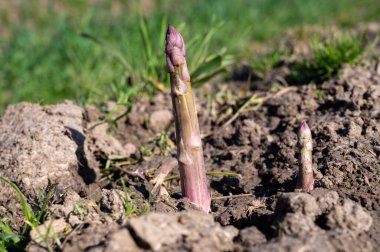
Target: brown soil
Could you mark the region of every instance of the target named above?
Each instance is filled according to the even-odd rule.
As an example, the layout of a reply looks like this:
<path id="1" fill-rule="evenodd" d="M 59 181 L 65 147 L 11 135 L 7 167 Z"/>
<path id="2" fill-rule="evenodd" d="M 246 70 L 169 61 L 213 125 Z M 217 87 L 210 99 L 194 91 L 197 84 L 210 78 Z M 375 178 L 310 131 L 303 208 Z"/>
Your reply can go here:
<path id="1" fill-rule="evenodd" d="M 346 66 L 338 77 L 317 84 L 294 86 L 277 95 L 264 91 L 253 90 L 244 83 L 236 82 L 218 86 L 205 86 L 197 92 L 200 127 L 205 135 L 204 148 L 207 171 L 235 172 L 238 176 L 209 175 L 209 188 L 213 198 L 211 216 L 195 211 L 186 199 L 181 199 L 179 184 L 175 177 L 166 184 L 166 190 L 172 197 L 166 198 L 161 187 L 161 195 L 150 195 L 153 185 L 152 178 L 159 167 L 175 154 L 170 95 L 162 92 L 151 99 L 142 97 L 116 126 L 107 129 L 106 124 L 95 123 L 105 116 L 92 106 L 82 109 L 70 103 L 44 107 L 24 103 L 8 108 L 0 124 L 0 174 L 17 183 L 34 207 L 39 190 L 53 184 L 59 189 L 49 207 L 47 220 L 39 229 L 46 230 L 46 225 L 52 222 L 52 230 L 59 235 L 61 245 L 52 245 L 55 249 L 65 251 L 138 251 L 142 250 L 173 251 L 373 251 L 380 246 L 380 173 L 380 62 L 372 61 L 356 67 Z M 297 167 L 296 129 L 305 118 L 313 133 L 313 156 L 317 176 L 316 189 L 309 194 L 294 192 Z M 16 198 L 11 195 L 8 187 L 1 183 L 0 212 L 3 220 L 17 223 L 16 228 L 22 226 L 24 218 Z M 254 109 L 250 106 L 229 124 L 225 124 L 246 100 L 238 97 L 253 95 L 266 98 L 260 106 Z M 129 219 L 119 178 L 124 178 L 130 199 L 133 203 L 131 215 L 146 212 L 149 204 L 151 213 Z M 38 235 L 34 230 L 29 234 L 33 239 L 26 248 L 31 251 L 45 251 L 46 243 L 38 239 Z M 166 129 L 168 141 L 160 141 L 160 132 Z M 176 166 L 169 175 L 178 174 Z"/>

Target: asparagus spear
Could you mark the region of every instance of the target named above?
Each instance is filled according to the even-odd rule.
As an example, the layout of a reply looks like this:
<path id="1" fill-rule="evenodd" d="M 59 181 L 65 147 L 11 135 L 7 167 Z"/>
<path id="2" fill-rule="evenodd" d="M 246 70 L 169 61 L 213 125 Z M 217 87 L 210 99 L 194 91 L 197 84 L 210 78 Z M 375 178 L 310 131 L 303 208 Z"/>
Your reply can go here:
<path id="1" fill-rule="evenodd" d="M 297 135 L 298 139 L 299 157 L 299 161 L 300 165 L 298 173 L 297 185 L 297 189 L 307 192 L 313 190 L 314 186 L 314 180 L 312 162 L 312 138 L 310 129 L 307 124 L 306 121 L 302 121 L 302 122 Z"/>
<path id="2" fill-rule="evenodd" d="M 210 212 L 210 196 L 208 192 L 203 153 L 202 144 L 193 94 L 190 82 L 190 77 L 185 57 L 185 45 L 182 36 L 175 30 L 173 26 L 169 25 L 166 36 L 166 54 L 167 68 L 170 75 L 171 87 L 171 91 L 176 130 L 177 157 L 179 165 L 182 193 L 186 197 L 193 203 L 206 212 Z"/>

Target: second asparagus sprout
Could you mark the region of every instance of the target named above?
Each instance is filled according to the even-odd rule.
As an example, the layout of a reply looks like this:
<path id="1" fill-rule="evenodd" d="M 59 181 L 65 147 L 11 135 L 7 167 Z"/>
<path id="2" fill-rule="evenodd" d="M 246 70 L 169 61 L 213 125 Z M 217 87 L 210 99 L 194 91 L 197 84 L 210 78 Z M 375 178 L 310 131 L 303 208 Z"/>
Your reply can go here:
<path id="1" fill-rule="evenodd" d="M 299 157 L 299 165 L 300 165 L 297 177 L 297 189 L 306 192 L 313 190 L 314 186 L 314 178 L 312 160 L 312 138 L 311 131 L 305 120 L 304 122 L 303 120 L 297 134 L 298 139 Z"/>

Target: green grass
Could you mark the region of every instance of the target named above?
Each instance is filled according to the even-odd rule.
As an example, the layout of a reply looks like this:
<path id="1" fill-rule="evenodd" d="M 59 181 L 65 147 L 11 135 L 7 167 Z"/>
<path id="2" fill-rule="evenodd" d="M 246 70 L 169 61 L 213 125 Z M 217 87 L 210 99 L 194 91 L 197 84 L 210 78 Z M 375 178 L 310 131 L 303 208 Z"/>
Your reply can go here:
<path id="1" fill-rule="evenodd" d="M 366 48 L 364 36 L 358 36 L 357 34 L 347 33 L 336 35 L 326 40 L 322 40 L 317 36 L 314 37 L 312 44 L 311 58 L 301 60 L 290 64 L 291 73 L 287 78 L 288 83 L 298 84 L 319 83 L 338 74 L 344 64 L 355 64 L 359 62 L 360 56 L 364 53 Z"/>
<path id="2" fill-rule="evenodd" d="M 280 64 L 281 60 L 281 57 L 285 57 L 288 53 L 277 49 L 268 53 L 253 58 L 252 61 L 251 65 L 252 69 L 259 73 L 263 73 L 268 71 L 276 67 Z"/>
<path id="3" fill-rule="evenodd" d="M 25 247 L 30 240 L 29 233 L 32 229 L 36 230 L 47 247 L 48 251 L 53 251 L 47 241 L 49 235 L 50 229 L 50 225 L 46 234 L 41 234 L 39 230 L 38 225 L 43 223 L 46 219 L 46 210 L 48 206 L 51 202 L 54 196 L 55 190 L 55 186 L 41 191 L 39 195 L 39 202 L 37 210 L 35 211 L 28 205 L 27 200 L 17 185 L 5 178 L 0 175 L 0 181 L 11 187 L 17 193 L 20 200 L 26 224 L 23 229 L 20 233 L 15 232 L 12 228 L 12 224 L 4 221 L 0 219 L 0 251 L 23 251 Z"/>
<path id="4" fill-rule="evenodd" d="M 5 35 L 0 37 L 0 115 L 7 104 L 23 101 L 39 102 L 43 104 L 61 101 L 66 98 L 74 99 L 80 103 L 101 103 L 109 99 L 117 100 L 121 104 L 131 104 L 131 98 L 143 91 L 153 91 L 158 84 L 167 82 L 163 52 L 163 31 L 166 21 L 179 28 L 187 42 L 198 39 L 198 45 L 189 46 L 188 60 L 197 59 L 197 48 L 207 48 L 206 56 L 201 62 L 210 62 L 201 73 L 196 73 L 196 62 L 189 66 L 199 78 L 206 73 L 210 75 L 221 73 L 220 67 L 231 64 L 230 58 L 220 57 L 221 53 L 225 54 L 224 48 L 237 59 L 250 59 L 252 43 L 264 42 L 281 35 L 286 30 L 312 24 L 325 25 L 335 24 L 341 27 L 352 27 L 359 21 L 373 20 L 380 17 L 380 2 L 375 0 L 342 0 L 338 1 L 324 0 L 297 0 L 277 1 L 273 0 L 209 1 L 192 0 L 188 1 L 160 0 L 153 3 L 154 7 L 144 11 L 145 19 L 141 19 L 138 9 L 138 1 L 119 1 L 119 6 L 113 1 L 99 1 L 95 4 L 88 1 L 65 0 L 58 6 L 52 1 L 41 7 L 43 1 L 21 1 L 19 8 L 12 7 L 12 11 L 2 11 L 0 17 Z M 106 48 L 82 36 L 82 32 L 108 44 Z M 128 70 L 120 59 L 124 59 L 132 67 Z M 18 13 L 18 20 L 12 20 L 12 14 Z M 207 34 L 213 29 L 214 34 L 210 39 Z M 207 45 L 202 45 L 208 38 Z"/>
<path id="5" fill-rule="evenodd" d="M 36 216 L 36 215 L 28 205 L 24 195 L 18 187 L 12 182 L 1 176 L 0 175 L 0 180 L 6 184 L 12 187 L 17 193 L 21 202 L 22 207 L 25 218 L 25 221 L 28 225 L 24 229 L 21 235 L 15 233 L 9 224 L 2 221 L 0 221 L 1 238 L 0 243 L 0 251 L 6 251 L 9 249 L 17 249 L 15 250 L 23 249 L 29 240 L 26 235 L 30 229 L 38 227 L 39 221 Z"/>
<path id="6" fill-rule="evenodd" d="M 135 193 L 130 189 L 126 186 L 123 178 L 120 179 L 120 180 L 124 195 L 125 213 L 126 217 L 130 217 L 139 216 L 149 212 L 150 210 L 150 205 L 148 201 L 141 202 L 141 200 L 136 193 Z"/>

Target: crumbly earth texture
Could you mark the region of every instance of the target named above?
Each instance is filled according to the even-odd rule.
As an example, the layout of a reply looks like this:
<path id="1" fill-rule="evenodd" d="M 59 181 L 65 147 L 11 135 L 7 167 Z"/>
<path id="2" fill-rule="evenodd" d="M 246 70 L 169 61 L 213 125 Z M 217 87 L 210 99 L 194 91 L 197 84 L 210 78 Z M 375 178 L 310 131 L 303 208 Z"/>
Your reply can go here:
<path id="1" fill-rule="evenodd" d="M 207 172 L 220 172 L 207 175 L 212 199 L 211 214 L 207 215 L 199 211 L 180 195 L 177 166 L 171 161 L 175 154 L 174 128 L 172 123 L 170 95 L 164 91 L 151 98 L 141 97 L 130 110 L 113 113 L 122 118 L 115 124 L 101 123 L 106 116 L 93 107 L 81 108 L 69 102 L 51 106 L 42 106 L 25 103 L 9 107 L 0 121 L 0 175 L 6 177 L 17 184 L 25 195 L 31 208 L 37 211 L 41 208 L 41 191 L 55 190 L 45 209 L 45 220 L 38 228 L 28 231 L 27 251 L 47 251 L 48 247 L 60 251 L 325 251 L 374 251 L 380 246 L 380 70 L 380 63 L 374 59 L 355 66 L 345 66 L 338 76 L 314 85 L 292 85 L 277 93 L 257 89 L 239 81 L 217 86 L 206 85 L 196 91 L 200 126 L 202 133 Z M 297 168 L 296 133 L 301 120 L 307 120 L 313 136 L 313 158 L 316 175 L 315 189 L 310 193 L 295 192 Z M 7 185 L 1 182 L 0 207 L 1 220 L 11 225 L 20 233 L 26 222 L 18 198 Z M 252 94 L 265 98 L 259 106 L 249 105 L 233 120 L 226 123 Z M 157 175 L 161 172 L 168 175 L 162 186 L 157 188 Z M 169 159 L 171 168 L 164 169 Z M 109 112 L 116 108 L 109 105 Z"/>

